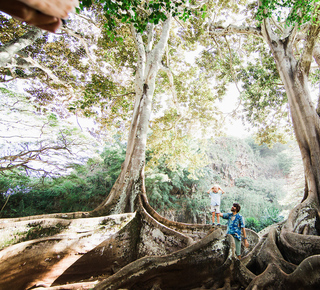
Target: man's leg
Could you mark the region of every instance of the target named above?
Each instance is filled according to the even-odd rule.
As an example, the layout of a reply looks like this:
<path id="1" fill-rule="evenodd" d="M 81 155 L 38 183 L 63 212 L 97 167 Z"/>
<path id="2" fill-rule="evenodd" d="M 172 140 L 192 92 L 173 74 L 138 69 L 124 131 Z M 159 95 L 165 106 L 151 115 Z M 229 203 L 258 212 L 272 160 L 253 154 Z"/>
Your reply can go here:
<path id="1" fill-rule="evenodd" d="M 235 251 L 238 258 L 241 259 L 241 241 L 239 240 L 235 237 L 234 238 L 236 249 L 236 251 Z"/>

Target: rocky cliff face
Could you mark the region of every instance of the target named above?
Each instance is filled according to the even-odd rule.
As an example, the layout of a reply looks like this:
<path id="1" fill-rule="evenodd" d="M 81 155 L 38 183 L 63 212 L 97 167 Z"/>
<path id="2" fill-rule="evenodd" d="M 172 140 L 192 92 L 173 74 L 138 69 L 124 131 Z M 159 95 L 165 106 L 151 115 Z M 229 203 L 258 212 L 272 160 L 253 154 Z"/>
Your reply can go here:
<path id="1" fill-rule="evenodd" d="M 231 138 L 219 138 L 214 141 L 214 143 L 210 145 L 207 154 L 210 162 L 208 166 L 218 175 L 224 185 L 231 186 L 229 187 L 235 186 L 235 179 L 237 178 L 246 176 L 255 179 L 260 174 L 259 169 L 255 162 L 254 154 L 251 148 L 243 141 Z"/>
<path id="2" fill-rule="evenodd" d="M 207 153 L 210 162 L 208 166 L 219 176 L 222 183 L 226 186 L 230 187 L 235 186 L 235 179 L 242 177 L 247 177 L 253 179 L 257 179 L 258 177 L 271 178 L 283 178 L 285 174 L 278 164 L 278 154 L 282 153 L 286 150 L 276 149 L 270 149 L 265 146 L 261 147 L 253 143 L 253 141 L 250 142 L 240 139 L 224 137 L 215 140 L 208 148 Z"/>

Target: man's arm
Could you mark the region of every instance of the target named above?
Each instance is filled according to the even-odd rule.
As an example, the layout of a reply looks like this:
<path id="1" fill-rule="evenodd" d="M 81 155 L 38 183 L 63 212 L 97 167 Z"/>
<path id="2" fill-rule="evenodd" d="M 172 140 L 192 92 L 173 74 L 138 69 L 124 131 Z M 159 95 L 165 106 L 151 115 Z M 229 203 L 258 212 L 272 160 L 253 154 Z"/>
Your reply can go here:
<path id="1" fill-rule="evenodd" d="M 244 227 L 242 229 L 242 233 L 244 241 L 244 244 L 247 249 L 249 246 L 249 244 L 247 240 L 246 231 Z"/>

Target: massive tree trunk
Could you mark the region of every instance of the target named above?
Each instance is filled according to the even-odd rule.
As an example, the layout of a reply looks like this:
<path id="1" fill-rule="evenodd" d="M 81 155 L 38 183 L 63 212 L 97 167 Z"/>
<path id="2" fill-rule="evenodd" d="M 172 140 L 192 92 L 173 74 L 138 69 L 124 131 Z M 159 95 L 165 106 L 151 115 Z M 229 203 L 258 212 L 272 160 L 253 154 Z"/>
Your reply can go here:
<path id="1" fill-rule="evenodd" d="M 319 36 L 320 28 L 318 24 L 311 25 L 306 35 L 303 52 L 298 60 L 294 52 L 294 43 L 298 38 L 299 29 L 295 28 L 285 30 L 282 39 L 279 35 L 279 30 L 274 33 L 268 19 L 262 22 L 261 29 L 249 29 L 230 25 L 227 29 L 220 28 L 216 30 L 213 25 L 211 33 L 215 35 L 225 35 L 236 32 L 241 33 L 249 33 L 262 36 L 269 46 L 275 61 L 287 94 L 294 130 L 303 161 L 305 176 L 305 195 L 301 203 L 292 210 L 288 218 L 284 223 L 273 228 L 263 237 L 253 251 L 242 260 L 243 264 L 257 276 L 247 285 L 247 289 L 318 289 L 320 285 L 319 267 L 320 263 L 320 227 L 319 223 L 320 169 L 320 145 L 319 132 L 320 128 L 319 117 L 312 102 L 308 85 L 308 75 L 313 55 L 316 41 Z"/>
<path id="2" fill-rule="evenodd" d="M 292 210 L 286 222 L 276 230 L 270 231 L 265 243 L 266 251 L 258 250 L 253 251 L 245 260 L 247 267 L 259 274 L 251 283 L 249 289 L 268 289 L 272 287 L 279 289 L 316 289 L 320 284 L 320 278 L 319 271 L 320 261 L 319 257 L 320 251 L 319 199 L 320 193 L 320 141 L 319 137 L 320 129 L 319 117 L 312 102 L 308 85 L 308 78 L 314 47 L 320 31 L 320 27 L 316 25 L 311 25 L 305 41 L 304 50 L 299 60 L 295 58 L 293 45 L 298 31 L 294 28 L 287 36 L 282 39 L 273 32 L 267 19 L 262 26 L 262 33 L 269 46 L 275 60 L 282 81 L 286 90 L 295 134 L 300 149 L 303 162 L 305 175 L 305 194 L 301 204 Z M 270 281 L 270 276 L 277 280 L 276 285 Z M 251 260 L 254 255 L 257 255 L 255 259 Z M 264 252 L 270 254 L 265 256 Z"/>
<path id="3" fill-rule="evenodd" d="M 307 203 L 314 203 L 319 204 L 320 189 L 319 185 L 320 173 L 320 142 L 319 138 L 320 128 L 319 117 L 312 102 L 308 85 L 308 76 L 316 40 L 319 35 L 320 27 L 312 27 L 307 35 L 305 48 L 300 60 L 296 60 L 293 51 L 294 38 L 296 37 L 296 29 L 284 39 L 280 39 L 274 34 L 273 34 L 266 21 L 262 31 L 268 43 L 276 62 L 279 73 L 285 87 L 289 103 L 292 120 L 297 141 L 300 149 L 303 162 L 306 181 L 306 186 L 304 200 L 307 200 Z"/>
<path id="4" fill-rule="evenodd" d="M 312 215 L 314 220 L 318 216 L 319 212 L 320 180 L 320 119 L 312 102 L 310 92 L 308 85 L 308 76 L 316 41 L 320 32 L 320 27 L 312 24 L 305 41 L 304 50 L 299 60 L 296 60 L 293 51 L 294 40 L 297 32 L 295 28 L 286 38 L 281 39 L 273 33 L 267 21 L 264 22 L 262 32 L 269 45 L 277 65 L 279 73 L 285 87 L 289 103 L 293 126 L 297 142 L 299 146 L 303 162 L 306 184 L 304 197 L 302 203 L 299 207 L 299 210 Z M 312 234 L 318 234 L 316 223 L 310 224 L 309 219 L 301 220 L 294 214 L 295 225 L 291 226 L 290 230 L 301 233 L 303 228 L 308 227 Z"/>
<path id="5" fill-rule="evenodd" d="M 147 43 L 143 43 L 142 35 L 136 31 L 132 24 L 132 34 L 134 38 L 138 57 L 135 81 L 135 90 L 136 96 L 132 120 L 129 134 L 125 160 L 122 166 L 121 172 L 118 178 L 106 200 L 97 208 L 91 214 L 96 215 L 115 213 L 130 212 L 134 212 L 134 201 L 139 192 L 141 183 L 144 182 L 143 170 L 145 161 L 145 154 L 147 134 L 151 109 L 152 99 L 155 87 L 155 81 L 161 62 L 168 39 L 170 30 L 171 16 L 169 16 L 163 25 L 162 32 L 159 40 L 154 47 L 154 24 L 149 24 Z"/>

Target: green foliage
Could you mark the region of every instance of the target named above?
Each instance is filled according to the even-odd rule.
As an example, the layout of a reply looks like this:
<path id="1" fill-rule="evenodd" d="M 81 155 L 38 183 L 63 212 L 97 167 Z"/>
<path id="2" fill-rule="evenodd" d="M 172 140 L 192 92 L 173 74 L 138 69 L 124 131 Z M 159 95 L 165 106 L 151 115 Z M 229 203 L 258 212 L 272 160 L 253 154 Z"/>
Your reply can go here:
<path id="1" fill-rule="evenodd" d="M 230 212 L 230 210 L 232 203 L 237 202 L 241 205 L 241 213 L 248 222 L 247 227 L 257 231 L 259 231 L 268 226 L 282 220 L 283 216 L 280 215 L 281 207 L 277 201 L 284 196 L 283 187 L 284 183 L 280 180 L 251 180 L 247 178 L 245 187 L 243 187 L 244 183 L 243 184 L 244 179 L 240 180 L 241 187 L 236 186 L 231 188 L 226 189 L 226 193 L 222 197 L 222 201 L 221 208 L 222 212 Z"/>
<path id="2" fill-rule="evenodd" d="M 190 194 L 183 199 L 182 202 L 185 208 L 185 217 L 186 217 L 183 221 L 189 220 L 194 222 L 201 223 L 203 222 L 203 218 L 206 214 L 207 210 L 207 207 L 209 203 L 209 199 L 207 194 L 203 192 L 199 191 L 195 191 L 195 192 L 190 191 Z M 198 181 L 194 183 L 196 185 L 200 182 Z"/>
<path id="3" fill-rule="evenodd" d="M 33 188 L 28 193 L 18 192 L 12 195 L 7 205 L 3 211 L 3 216 L 7 217 L 26 216 L 47 213 L 64 212 L 84 210 L 91 210 L 100 195 L 97 189 L 93 184 L 82 185 L 82 179 L 74 176 L 70 176 L 67 178 L 59 178 L 45 181 L 41 184 L 34 184 Z M 92 194 L 92 189 L 95 189 L 95 195 Z M 100 194 L 106 194 L 103 190 Z"/>
<path id="4" fill-rule="evenodd" d="M 261 21 L 265 18 L 270 18 L 274 13 L 276 16 L 278 21 L 283 21 L 284 17 L 287 26 L 296 24 L 300 25 L 307 22 L 311 21 L 315 21 L 314 14 L 315 9 L 320 3 L 316 0 L 262 0 L 257 13 L 257 19 Z"/>
<path id="5" fill-rule="evenodd" d="M 248 177 L 240 177 L 235 180 L 235 186 L 241 188 L 252 188 L 253 186 L 254 180 L 252 178 Z"/>
<path id="6" fill-rule="evenodd" d="M 259 232 L 262 228 L 261 229 L 261 225 L 260 221 L 253 217 L 250 217 L 245 219 L 245 224 L 246 228 L 248 228 L 254 230 L 255 232 Z"/>
<path id="7" fill-rule="evenodd" d="M 132 106 L 132 98 L 128 97 L 124 97 L 125 95 L 132 96 L 135 94 L 133 93 L 127 93 L 131 88 L 132 92 L 133 90 L 129 84 L 125 87 L 115 82 L 110 77 L 106 78 L 101 75 L 93 74 L 90 82 L 88 82 L 84 89 L 83 98 L 74 101 L 69 104 L 69 111 L 81 111 L 84 116 L 88 118 L 96 118 L 97 113 L 96 111 L 98 106 L 103 113 L 107 108 L 110 108 L 109 113 L 108 119 L 123 119 L 122 122 L 123 122 L 131 116 Z M 108 122 L 100 118 L 99 122 L 102 124 Z M 121 97 L 114 97 L 119 96 Z"/>
<path id="8" fill-rule="evenodd" d="M 10 188 L 23 187 L 24 185 L 29 183 L 30 179 L 30 177 L 26 176 L 22 170 L 16 169 L 15 170 L 4 172 L 0 175 L 0 192 L 2 193 L 7 192 Z"/>
<path id="9" fill-rule="evenodd" d="M 261 219 L 262 227 L 264 228 L 271 225 L 282 221 L 283 220 L 283 216 L 281 216 L 281 214 L 280 209 L 273 206 L 271 206 L 263 210 Z"/>
<path id="10" fill-rule="evenodd" d="M 0 200 L 0 208 L 4 207 L 1 216 L 6 217 L 26 216 L 47 213 L 81 211 L 88 211 L 93 209 L 101 203 L 111 189 L 120 172 L 122 164 L 125 158 L 125 145 L 118 142 L 106 146 L 101 155 L 101 159 L 89 159 L 85 165 L 75 165 L 74 170 L 71 174 L 54 178 L 32 178 L 16 172 L 4 175 L 0 175 L 0 187 L 1 191 Z M 7 195 L 11 192 L 10 198 L 6 204 Z"/>
<path id="11" fill-rule="evenodd" d="M 246 228 L 252 229 L 256 232 L 258 232 L 269 226 L 279 222 L 283 221 L 284 217 L 280 214 L 280 210 L 278 208 L 271 206 L 271 207 L 264 209 L 261 210 L 261 214 L 258 218 L 252 217 L 245 218 Z"/>
<path id="12" fill-rule="evenodd" d="M 243 91 L 240 96 L 244 108 L 242 118 L 257 128 L 256 138 L 260 144 L 266 143 L 270 145 L 277 142 L 285 142 L 285 138 L 290 134 L 292 125 L 288 116 L 287 96 L 277 71 L 276 65 L 272 57 L 269 56 L 270 54 L 264 46 L 261 44 L 255 48 L 264 56 L 257 58 L 252 58 L 245 67 L 240 70 L 238 76 L 243 83 Z M 282 123 L 282 127 L 278 125 Z"/>
<path id="13" fill-rule="evenodd" d="M 117 141 L 114 145 L 106 147 L 102 153 L 101 156 L 103 159 L 103 166 L 106 170 L 100 173 L 104 175 L 100 178 L 104 178 L 106 183 L 106 189 L 108 193 L 111 189 L 115 181 L 118 177 L 121 171 L 121 166 L 125 159 L 126 153 L 126 149 L 125 144 L 120 143 L 120 141 Z"/>
<path id="14" fill-rule="evenodd" d="M 277 162 L 281 171 L 282 171 L 284 175 L 288 175 L 290 172 L 293 165 L 293 161 L 291 157 L 284 153 L 281 153 L 277 155 Z"/>
<path id="15" fill-rule="evenodd" d="M 119 1 L 99 0 L 95 1 L 93 0 L 82 0 L 80 3 L 80 8 L 82 9 L 90 7 L 96 2 L 100 3 L 102 5 L 104 14 L 106 21 L 105 25 L 111 38 L 115 37 L 118 24 L 118 22 L 125 23 L 132 23 L 138 32 L 143 33 L 146 29 L 149 22 L 156 25 L 161 21 L 166 21 L 168 13 L 171 13 L 173 17 L 177 16 L 180 19 L 184 21 L 189 18 L 192 13 L 190 9 L 185 5 L 187 1 L 185 0 L 170 1 L 172 0 L 158 0 L 141 2 L 137 0 L 124 0 L 120 2 Z M 203 6 L 198 10 L 205 11 L 206 7 Z"/>
<path id="16" fill-rule="evenodd" d="M 201 218 L 205 215 L 208 202 L 208 195 L 204 194 L 203 190 L 196 190 L 203 187 L 203 179 L 200 179 L 207 175 L 208 171 L 207 169 L 202 169 L 195 172 L 195 178 L 192 178 L 189 171 L 180 163 L 176 164 L 174 171 L 167 166 L 165 158 L 161 158 L 157 166 L 153 168 L 150 172 L 146 174 L 146 188 L 149 202 L 156 210 L 164 212 L 174 211 L 177 219 L 184 222 L 187 220 L 201 222 Z"/>
<path id="17" fill-rule="evenodd" d="M 188 172 L 179 165 L 176 166 L 175 170 L 171 170 L 166 164 L 166 158 L 162 157 L 159 161 L 158 165 L 150 172 L 146 172 L 146 187 L 149 201 L 151 205 L 158 209 L 162 210 L 166 208 L 174 208 L 179 205 L 176 203 L 177 199 L 177 195 L 184 194 L 187 189 L 187 185 L 184 183 L 187 179 Z"/>
<path id="18" fill-rule="evenodd" d="M 178 204 L 176 203 L 177 199 L 174 195 L 171 195 L 171 193 L 173 186 L 167 175 L 161 173 L 147 176 L 145 181 L 148 195 L 148 199 L 150 203 L 155 209 L 162 210 L 169 208 L 178 209 Z"/>

